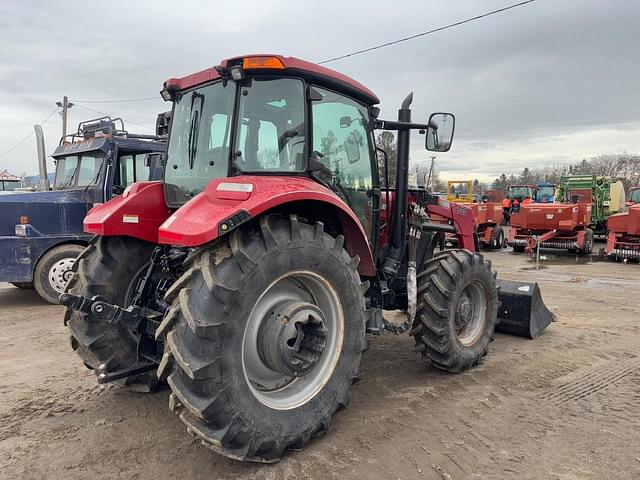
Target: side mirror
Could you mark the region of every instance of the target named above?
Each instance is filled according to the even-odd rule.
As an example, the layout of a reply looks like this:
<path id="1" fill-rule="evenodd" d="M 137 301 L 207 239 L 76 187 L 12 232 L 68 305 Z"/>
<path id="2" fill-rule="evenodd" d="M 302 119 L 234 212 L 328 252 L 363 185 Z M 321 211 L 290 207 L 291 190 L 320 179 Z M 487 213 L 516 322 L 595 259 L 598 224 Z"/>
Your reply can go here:
<path id="1" fill-rule="evenodd" d="M 360 160 L 360 146 L 362 143 L 362 136 L 359 131 L 355 130 L 349 134 L 343 145 L 347 157 L 348 163 L 353 164 Z"/>
<path id="2" fill-rule="evenodd" d="M 434 113 L 429 117 L 428 127 L 426 134 L 425 146 L 428 151 L 441 152 L 447 152 L 451 147 L 455 126 L 455 116 L 450 113 Z"/>
<path id="3" fill-rule="evenodd" d="M 353 120 L 348 116 L 341 116 L 339 122 L 340 128 L 346 128 L 350 127 Z"/>

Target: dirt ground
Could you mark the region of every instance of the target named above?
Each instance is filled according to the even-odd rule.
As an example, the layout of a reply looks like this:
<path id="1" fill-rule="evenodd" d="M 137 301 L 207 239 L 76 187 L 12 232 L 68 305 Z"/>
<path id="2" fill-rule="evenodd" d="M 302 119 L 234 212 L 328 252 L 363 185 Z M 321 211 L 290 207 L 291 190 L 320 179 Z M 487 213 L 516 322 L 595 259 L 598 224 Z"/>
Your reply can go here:
<path id="1" fill-rule="evenodd" d="M 536 271 L 525 256 L 505 252 L 488 254 L 501 277 L 539 282 L 546 302 L 559 318 L 537 341 L 498 334 L 488 358 L 480 367 L 460 375 L 444 374 L 419 361 L 408 336 L 374 338 L 364 360 L 365 378 L 353 388 L 351 406 L 338 415 L 329 434 L 312 442 L 305 451 L 291 453 L 275 465 L 240 464 L 217 455 L 188 436 L 182 423 L 167 408 L 168 391 L 147 395 L 112 387 L 101 388 L 71 350 L 62 321 L 63 308 L 46 304 L 32 291 L 24 291 L 0 283 L 0 479 L 115 479 L 220 479 L 532 479 L 639 479 L 640 471 L 640 268 L 637 264 L 577 263 L 574 256 L 550 262 L 547 268 Z"/>

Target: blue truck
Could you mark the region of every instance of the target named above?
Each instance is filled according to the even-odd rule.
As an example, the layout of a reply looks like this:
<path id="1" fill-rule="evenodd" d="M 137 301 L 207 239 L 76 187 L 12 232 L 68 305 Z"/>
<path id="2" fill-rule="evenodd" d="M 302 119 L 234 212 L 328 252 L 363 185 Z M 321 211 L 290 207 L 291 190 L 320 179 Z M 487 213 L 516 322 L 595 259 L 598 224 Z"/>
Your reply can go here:
<path id="1" fill-rule="evenodd" d="M 128 186 L 137 181 L 162 179 L 162 159 L 166 149 L 166 137 L 167 114 L 160 114 L 156 123 L 156 135 L 128 134 L 121 119 L 104 117 L 80 123 L 77 132 L 62 139 L 52 156 L 56 164 L 55 179 L 51 189 L 31 192 L 6 192 L 0 195 L 0 282 L 8 282 L 19 288 L 35 288 L 38 294 L 48 302 L 56 303 L 72 273 L 72 268 L 76 258 L 89 242 L 91 236 L 83 232 L 83 220 L 87 212 L 94 204 L 106 202 L 114 196 L 122 194 Z"/>

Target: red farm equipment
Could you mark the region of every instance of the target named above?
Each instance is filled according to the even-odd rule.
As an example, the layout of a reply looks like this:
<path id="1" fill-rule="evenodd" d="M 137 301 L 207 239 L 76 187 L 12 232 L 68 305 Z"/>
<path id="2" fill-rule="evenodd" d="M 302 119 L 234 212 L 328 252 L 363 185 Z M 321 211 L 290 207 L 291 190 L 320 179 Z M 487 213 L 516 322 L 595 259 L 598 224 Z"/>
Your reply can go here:
<path id="1" fill-rule="evenodd" d="M 447 190 L 447 198 L 450 202 L 454 202 L 458 205 L 463 205 L 471 210 L 474 219 L 479 246 L 488 249 L 500 249 L 506 247 L 506 241 L 503 229 L 501 225 L 503 218 L 503 209 L 500 203 L 490 201 L 482 203 L 473 202 L 472 187 L 473 189 L 473 182 L 469 180 L 454 180 L 448 181 Z M 455 235 L 450 235 L 454 242 L 455 244 Z"/>
<path id="2" fill-rule="evenodd" d="M 511 215 L 511 226 L 508 243 L 517 252 L 532 252 L 539 244 L 540 248 L 549 248 L 566 249 L 570 251 L 589 255 L 593 249 L 593 232 L 589 227 L 591 220 L 591 203 L 561 204 L 556 203 L 542 204 L 535 204 L 531 203 L 522 206 L 519 212 Z"/>
<path id="3" fill-rule="evenodd" d="M 378 97 L 363 85 L 333 70 L 291 57 L 256 55 L 225 60 L 217 67 L 165 82 L 162 97 L 174 103 L 163 182 L 134 183 L 119 197 L 92 209 L 84 220 L 85 231 L 97 235 L 75 264 L 75 273 L 60 300 L 68 308 L 65 317 L 73 348 L 89 368 L 95 369 L 100 383 L 111 382 L 150 388 L 165 380 L 171 390 L 169 405 L 196 437 L 213 450 L 238 460 L 274 462 L 288 449 L 301 448 L 312 438 L 328 430 L 334 413 L 348 405 L 350 387 L 360 376 L 360 358 L 367 346 L 366 334 L 407 333 L 415 339 L 415 350 L 436 368 L 457 373 L 477 365 L 486 354 L 499 316 L 513 333 L 534 337 L 552 320 L 534 284 L 496 280 L 489 261 L 477 252 L 471 211 L 419 190 L 408 190 L 409 139 L 411 130 L 423 130 L 427 150 L 444 152 L 450 149 L 454 128 L 454 115 L 435 112 L 425 124 L 411 121 L 411 94 L 402 102 L 397 121 L 379 120 Z M 396 182 L 392 190 L 380 190 L 374 129 L 397 130 Z M 444 234 L 456 234 L 460 249 L 436 251 Z M 382 310 L 404 310 L 404 319 L 394 323 L 383 318 Z"/>
<path id="4" fill-rule="evenodd" d="M 615 259 L 630 260 L 640 260 L 640 202 L 629 207 L 628 211 L 610 216 L 607 220 L 607 228 L 608 232 L 607 237 L 606 255 L 611 258 Z"/>

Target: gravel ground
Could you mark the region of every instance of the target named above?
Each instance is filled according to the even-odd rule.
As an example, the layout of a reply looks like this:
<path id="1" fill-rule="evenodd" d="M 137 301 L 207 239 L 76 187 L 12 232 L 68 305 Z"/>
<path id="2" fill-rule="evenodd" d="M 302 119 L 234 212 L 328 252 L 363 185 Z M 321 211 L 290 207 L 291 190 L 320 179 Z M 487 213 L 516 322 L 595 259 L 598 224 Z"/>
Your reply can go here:
<path id="1" fill-rule="evenodd" d="M 364 359 L 365 378 L 353 388 L 351 406 L 339 414 L 329 434 L 311 443 L 305 451 L 291 453 L 275 465 L 241 464 L 216 455 L 188 436 L 182 423 L 167 408 L 168 391 L 147 395 L 113 387 L 100 388 L 69 346 L 61 307 L 47 305 L 33 293 L 0 283 L 0 479 L 114 479 L 206 478 L 293 479 L 635 479 L 640 478 L 640 271 L 638 264 L 577 263 L 575 257 L 549 258 L 543 269 L 537 271 L 525 256 L 505 252 L 489 254 L 500 277 L 539 282 L 546 302 L 559 318 L 542 337 L 534 341 L 498 334 L 488 358 L 480 367 L 459 375 L 443 374 L 421 362 L 413 351 L 410 337 L 387 335 L 373 339 Z"/>

